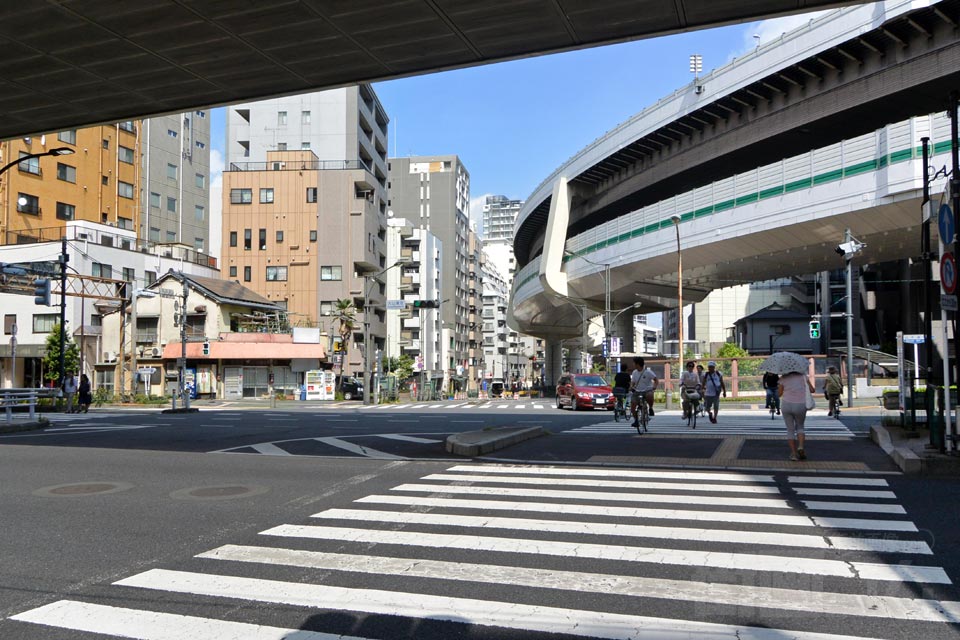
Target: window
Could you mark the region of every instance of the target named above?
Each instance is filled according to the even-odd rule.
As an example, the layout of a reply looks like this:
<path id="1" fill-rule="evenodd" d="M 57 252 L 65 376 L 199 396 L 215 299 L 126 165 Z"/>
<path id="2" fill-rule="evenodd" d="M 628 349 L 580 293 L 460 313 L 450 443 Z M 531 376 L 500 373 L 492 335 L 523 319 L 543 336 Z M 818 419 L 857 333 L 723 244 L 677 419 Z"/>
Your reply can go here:
<path id="1" fill-rule="evenodd" d="M 134 163 L 134 153 L 133 149 L 120 145 L 118 148 L 118 160 L 123 163 L 132 164 Z"/>
<path id="2" fill-rule="evenodd" d="M 149 230 L 148 240 L 152 242 L 160 242 L 160 229 L 158 228 L 151 227 Z"/>
<path id="3" fill-rule="evenodd" d="M 204 239 L 199 237 L 195 237 L 194 242 L 194 249 L 199 252 L 203 252 L 204 248 Z"/>
<path id="4" fill-rule="evenodd" d="M 110 142 L 109 139 L 103 139 L 102 142 L 102 148 L 105 150 L 109 150 L 110 146 Z"/>
<path id="5" fill-rule="evenodd" d="M 62 220 L 73 220 L 75 215 L 75 206 L 66 203 L 56 202 L 56 218 Z"/>
<path id="6" fill-rule="evenodd" d="M 249 266 L 245 266 L 244 269 L 244 281 L 247 282 L 251 282 L 252 278 L 252 268 Z"/>
<path id="7" fill-rule="evenodd" d="M 204 149 L 206 145 L 204 142 L 198 140 L 198 141 L 195 142 L 195 146 L 199 149 Z"/>
<path id="8" fill-rule="evenodd" d="M 320 304 L 320 316 L 328 316 L 333 315 L 334 311 L 334 303 L 330 301 L 322 301 Z"/>
<path id="9" fill-rule="evenodd" d="M 260 203 L 274 203 L 274 188 L 261 188 L 259 192 L 260 196 Z"/>
<path id="10" fill-rule="evenodd" d="M 109 369 L 97 370 L 95 372 L 95 379 L 94 384 L 96 389 L 104 389 L 111 395 L 113 395 L 115 387 L 114 381 L 115 379 L 115 368 L 107 368 Z"/>
<path id="11" fill-rule="evenodd" d="M 151 192 L 149 197 L 150 201 L 150 206 L 154 208 L 160 208 L 161 204 L 161 195 L 157 193 Z"/>
<path id="12" fill-rule="evenodd" d="M 50 333 L 59 321 L 59 314 L 54 313 L 52 314 L 33 314 L 33 333 Z"/>
<path id="13" fill-rule="evenodd" d="M 157 281 L 157 276 L 156 272 L 152 271 L 145 271 L 145 277 L 146 285 L 148 286 L 152 284 Z"/>
<path id="14" fill-rule="evenodd" d="M 284 239 L 284 233 L 282 230 L 278 230 L 277 232 L 276 230 L 276 242 L 279 243 L 283 243 Z"/>
<path id="15" fill-rule="evenodd" d="M 13 328 L 16 324 L 16 314 L 4 314 L 4 335 L 12 335 L 13 331 Z"/>
<path id="16" fill-rule="evenodd" d="M 287 281 L 287 266 L 268 266 L 266 269 L 266 281 Z"/>
<path id="17" fill-rule="evenodd" d="M 237 247 L 238 236 L 236 231 L 231 231 L 229 235 L 229 246 L 234 248 Z"/>
<path id="18" fill-rule="evenodd" d="M 118 123 L 119 130 L 120 129 L 131 133 L 135 133 L 135 129 L 133 121 L 125 121 Z"/>
<path id="19" fill-rule="evenodd" d="M 301 143 L 301 150 L 310 150 L 311 146 L 310 142 L 306 141 L 305 141 Z"/>
<path id="20" fill-rule="evenodd" d="M 287 149 L 287 143 L 285 142 L 281 142 L 277 144 L 277 150 L 280 151 L 286 151 Z"/>
<path id="21" fill-rule="evenodd" d="M 321 266 L 321 281 L 340 281 L 342 278 L 342 266 Z"/>
<path id="22" fill-rule="evenodd" d="M 167 231 L 166 234 L 166 242 L 171 243 L 175 243 L 177 240 L 177 236 L 175 231 Z"/>
<path id="23" fill-rule="evenodd" d="M 109 177 L 105 175 L 104 174 L 101 178 L 102 185 L 107 186 L 109 185 Z"/>
<path id="24" fill-rule="evenodd" d="M 76 145 L 76 130 L 76 129 L 63 131 L 58 134 L 58 140 L 62 142 L 67 143 L 72 145 Z"/>
<path id="25" fill-rule="evenodd" d="M 175 181 L 177 178 L 177 165 L 168 162 L 166 170 L 166 174 L 167 178 Z"/>
<path id="26" fill-rule="evenodd" d="M 266 250 L 267 238 L 267 229 L 259 229 L 259 248 L 262 252 L 262 250 Z"/>
<path id="27" fill-rule="evenodd" d="M 118 216 L 117 221 L 117 226 L 122 229 L 129 230 L 133 230 L 133 222 L 131 218 L 127 218 Z"/>
<path id="28" fill-rule="evenodd" d="M 134 268 L 124 267 L 122 270 L 122 280 L 133 283 L 136 279 L 135 272 Z"/>
<path id="29" fill-rule="evenodd" d="M 311 124 L 311 111 L 307 110 L 301 111 L 301 124 Z"/>
<path id="30" fill-rule="evenodd" d="M 205 208 L 201 205 L 195 205 L 195 220 L 198 222 L 203 222 L 205 218 Z"/>
<path id="31" fill-rule="evenodd" d="M 178 136 L 178 132 L 174 130 L 168 128 L 167 135 L 172 138 L 177 138 Z"/>
<path id="32" fill-rule="evenodd" d="M 283 126 L 287 124 L 287 111 L 278 111 L 278 118 L 277 122 L 278 126 Z"/>
<path id="33" fill-rule="evenodd" d="M 198 110 L 194 113 L 200 118 L 205 118 L 205 111 L 201 110 Z"/>
<path id="34" fill-rule="evenodd" d="M 38 156 L 21 161 L 18 165 L 19 171 L 36 175 L 42 175 Z M 30 154 L 21 151 L 19 157 L 22 158 Z"/>
<path id="35" fill-rule="evenodd" d="M 40 212 L 39 202 L 39 198 L 30 194 L 18 193 L 17 204 L 17 212 L 38 215 Z"/>
<path id="36" fill-rule="evenodd" d="M 92 275 L 95 277 L 108 278 L 112 278 L 112 266 L 107 264 L 95 263 L 95 261 L 92 265 Z"/>
<path id="37" fill-rule="evenodd" d="M 76 168 L 66 164 L 61 163 L 57 163 L 57 179 L 60 180 L 72 183 L 76 183 Z"/>
<path id="38" fill-rule="evenodd" d="M 126 198 L 133 199 L 134 195 L 134 185 L 132 184 L 121 181 L 118 181 L 118 196 Z"/>
<path id="39" fill-rule="evenodd" d="M 313 203 L 317 202 L 317 188 L 306 188 L 306 202 Z"/>
<path id="40" fill-rule="evenodd" d="M 173 212 L 174 214 L 177 210 L 177 199 L 174 197 L 168 196 L 166 200 L 167 200 L 167 204 L 166 208 L 168 212 Z"/>
<path id="41" fill-rule="evenodd" d="M 252 247 L 252 229 L 244 229 L 244 250 L 249 251 Z"/>
<path id="42" fill-rule="evenodd" d="M 235 266 L 230 266 L 229 269 L 229 277 L 234 278 L 237 276 L 237 267 Z"/>
<path id="43" fill-rule="evenodd" d="M 199 174 L 195 174 L 195 186 L 202 189 L 206 187 L 206 180 L 205 175 L 197 173 Z"/>
<path id="44" fill-rule="evenodd" d="M 250 204 L 252 201 L 252 189 L 231 189 L 230 194 L 230 204 Z"/>
<path id="45" fill-rule="evenodd" d="M 317 240 L 317 231 L 315 230 L 311 230 L 309 234 L 309 241 L 312 242 L 316 242 Z"/>

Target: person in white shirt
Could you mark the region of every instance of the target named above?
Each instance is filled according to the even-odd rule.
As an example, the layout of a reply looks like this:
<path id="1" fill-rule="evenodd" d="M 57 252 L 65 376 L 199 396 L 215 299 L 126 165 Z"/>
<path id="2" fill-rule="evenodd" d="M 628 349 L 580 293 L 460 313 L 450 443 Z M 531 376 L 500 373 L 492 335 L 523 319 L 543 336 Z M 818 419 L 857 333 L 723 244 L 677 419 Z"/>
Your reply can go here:
<path id="1" fill-rule="evenodd" d="M 67 372 L 63 385 L 63 391 L 66 402 L 66 413 L 74 413 L 74 399 L 77 392 L 77 383 L 72 372 Z"/>
<path id="2" fill-rule="evenodd" d="M 679 382 L 682 406 L 683 414 L 682 419 L 686 420 L 692 407 L 692 403 L 688 398 L 689 394 L 699 393 L 701 389 L 701 385 L 700 378 L 695 369 L 695 364 L 692 360 L 686 363 L 685 370 L 680 374 Z"/>
<path id="3" fill-rule="evenodd" d="M 716 423 L 719 409 L 719 399 L 721 394 L 726 398 L 726 391 L 724 381 L 721 373 L 716 370 L 716 362 L 710 361 L 708 364 L 708 369 L 704 377 L 704 405 L 711 423 Z"/>
<path id="4" fill-rule="evenodd" d="M 641 401 L 647 402 L 649 409 L 649 417 L 655 416 L 653 407 L 654 397 L 654 391 L 658 385 L 659 381 L 655 374 L 650 368 L 646 368 L 644 359 L 640 357 L 634 357 L 634 370 L 631 375 L 631 390 L 632 394 L 631 403 L 632 412 L 634 420 L 632 425 L 636 428 L 639 424 L 638 411 Z"/>

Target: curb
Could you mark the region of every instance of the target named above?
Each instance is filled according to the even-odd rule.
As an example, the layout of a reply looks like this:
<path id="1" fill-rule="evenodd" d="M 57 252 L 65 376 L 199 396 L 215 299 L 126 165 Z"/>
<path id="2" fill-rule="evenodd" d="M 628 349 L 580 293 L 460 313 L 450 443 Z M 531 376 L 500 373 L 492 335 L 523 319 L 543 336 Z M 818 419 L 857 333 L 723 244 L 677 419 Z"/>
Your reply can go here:
<path id="1" fill-rule="evenodd" d="M 199 408 L 192 407 L 188 409 L 189 408 L 166 409 L 161 411 L 160 414 L 165 414 L 192 413 L 199 412 Z"/>
<path id="2" fill-rule="evenodd" d="M 917 454 L 907 447 L 895 447 L 890 436 L 886 428 L 882 426 L 874 425 L 870 429 L 870 435 L 871 439 L 880 446 L 887 455 L 889 455 L 896 465 L 906 474 L 920 474 L 924 472 L 925 468 L 923 461 Z"/>
<path id="3" fill-rule="evenodd" d="M 5 424 L 0 425 L 0 434 L 18 433 L 28 431 L 40 430 L 50 426 L 50 422 L 45 419 L 41 419 L 31 422 L 25 422 L 17 424 Z"/>
<path id="4" fill-rule="evenodd" d="M 523 428 L 517 427 L 501 427 L 483 431 L 476 431 L 454 434 L 448 437 L 445 442 L 445 448 L 447 452 L 462 456 L 473 457 L 508 447 L 514 444 L 547 434 L 541 426 Z"/>

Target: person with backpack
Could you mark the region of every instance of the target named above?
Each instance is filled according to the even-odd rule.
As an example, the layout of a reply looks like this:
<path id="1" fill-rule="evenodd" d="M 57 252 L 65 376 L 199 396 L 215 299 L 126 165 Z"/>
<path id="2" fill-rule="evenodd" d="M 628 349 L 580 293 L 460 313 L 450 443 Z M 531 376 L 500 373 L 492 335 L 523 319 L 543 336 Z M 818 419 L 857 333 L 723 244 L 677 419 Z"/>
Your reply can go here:
<path id="1" fill-rule="evenodd" d="M 709 361 L 707 371 L 704 376 L 704 407 L 707 412 L 710 422 L 716 424 L 719 407 L 719 402 L 720 396 L 726 397 L 726 392 L 725 385 L 722 374 L 716 370 L 717 365 L 715 361 Z"/>
<path id="2" fill-rule="evenodd" d="M 827 374 L 824 383 L 824 394 L 828 402 L 828 417 L 834 416 L 837 410 L 843 391 L 843 386 L 842 381 L 835 367 L 831 366 L 827 368 Z"/>

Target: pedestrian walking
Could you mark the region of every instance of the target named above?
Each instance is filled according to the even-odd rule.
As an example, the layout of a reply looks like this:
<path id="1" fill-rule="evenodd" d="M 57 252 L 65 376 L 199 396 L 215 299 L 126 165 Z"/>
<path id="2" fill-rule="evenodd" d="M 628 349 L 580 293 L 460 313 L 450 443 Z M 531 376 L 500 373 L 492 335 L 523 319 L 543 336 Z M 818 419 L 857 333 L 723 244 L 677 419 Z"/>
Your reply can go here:
<path id="1" fill-rule="evenodd" d="M 781 409 L 779 393 L 779 375 L 771 372 L 765 372 L 762 380 L 762 384 L 766 394 L 766 401 L 765 408 L 775 407 L 777 416 L 781 414 Z"/>
<path id="2" fill-rule="evenodd" d="M 778 394 L 781 400 L 782 413 L 787 430 L 787 437 L 790 450 L 790 461 L 806 460 L 804 425 L 805 419 L 808 409 L 808 393 L 814 392 L 814 387 L 807 374 L 799 372 L 790 372 L 781 376 L 778 387 Z"/>
<path id="3" fill-rule="evenodd" d="M 78 386 L 78 403 L 79 405 L 78 412 L 87 413 L 90 405 L 92 402 L 92 392 L 90 380 L 86 374 L 81 374 L 80 382 Z"/>
<path id="4" fill-rule="evenodd" d="M 63 393 L 66 400 L 66 413 L 74 413 L 74 407 L 75 395 L 77 392 L 77 382 L 72 372 L 68 372 L 63 383 Z"/>
<path id="5" fill-rule="evenodd" d="M 827 368 L 827 375 L 824 384 L 824 393 L 825 397 L 828 401 L 828 416 L 831 417 L 835 415 L 843 392 L 843 387 L 842 380 L 838 374 L 837 370 L 833 365 Z"/>
<path id="6" fill-rule="evenodd" d="M 725 383 L 722 374 L 716 370 L 716 361 L 709 361 L 707 371 L 704 376 L 704 403 L 710 422 L 716 424 L 719 410 L 719 401 L 721 396 L 726 397 Z"/>

